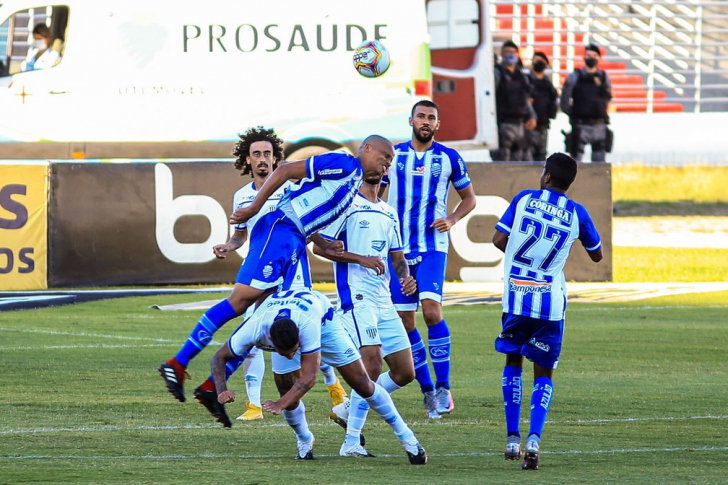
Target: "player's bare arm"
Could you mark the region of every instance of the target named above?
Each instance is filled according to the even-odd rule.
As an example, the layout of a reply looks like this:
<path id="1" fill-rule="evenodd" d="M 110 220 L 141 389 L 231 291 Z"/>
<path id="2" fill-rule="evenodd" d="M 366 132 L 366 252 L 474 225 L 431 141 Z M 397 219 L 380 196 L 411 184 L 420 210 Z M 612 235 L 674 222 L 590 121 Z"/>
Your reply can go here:
<path id="1" fill-rule="evenodd" d="M 476 204 L 476 198 L 472 184 L 469 186 L 459 190 L 457 192 L 461 199 L 461 201 L 453 213 L 447 217 L 438 219 L 433 222 L 431 226 L 441 232 L 445 232 L 449 231 L 451 227 L 474 209 Z"/>
<path id="2" fill-rule="evenodd" d="M 227 362 L 235 358 L 235 356 L 230 349 L 229 344 L 225 343 L 213 356 L 211 360 L 211 369 L 213 378 L 215 382 L 216 390 L 218 394 L 218 401 L 222 404 L 230 403 L 235 401 L 235 393 L 227 389 L 226 382 L 226 375 L 225 367 Z"/>
<path id="3" fill-rule="evenodd" d="M 265 202 L 288 180 L 298 180 L 306 177 L 306 161 L 302 160 L 281 165 L 269 176 L 257 194 L 251 205 L 245 208 L 238 209 L 230 216 L 230 224 L 237 224 L 246 222 L 253 216 L 257 214 Z"/>
<path id="4" fill-rule="evenodd" d="M 601 246 L 596 251 L 588 252 L 588 254 L 591 260 L 596 263 L 600 262 L 603 258 L 603 250 Z"/>
<path id="5" fill-rule="evenodd" d="M 314 243 L 314 253 L 330 259 L 341 255 L 344 251 L 344 245 L 343 241 L 326 239 L 318 233 L 316 233 L 309 237 L 309 241 Z"/>
<path id="6" fill-rule="evenodd" d="M 279 414 L 293 403 L 298 401 L 315 385 L 320 363 L 320 351 L 300 355 L 301 357 L 301 375 L 295 382 L 289 391 L 278 400 L 274 401 L 269 400 L 264 402 L 262 406 L 265 411 L 274 414 Z"/>
<path id="7" fill-rule="evenodd" d="M 418 288 L 415 279 L 410 274 L 409 269 L 403 251 L 392 251 L 390 254 L 392 261 L 394 271 L 401 284 L 403 294 L 408 296 L 414 294 Z"/>
<path id="8" fill-rule="evenodd" d="M 314 246 L 314 253 L 335 262 L 357 264 L 363 267 L 374 270 L 378 276 L 384 274 L 385 270 L 385 264 L 379 256 L 365 256 L 346 251 L 343 251 L 334 255 L 329 254 L 317 246 Z"/>
<path id="9" fill-rule="evenodd" d="M 236 230 L 227 243 L 213 246 L 213 252 L 215 256 L 219 259 L 225 259 L 228 253 L 236 250 L 240 248 L 245 242 L 247 238 L 247 229 L 242 230 Z"/>
<path id="10" fill-rule="evenodd" d="M 500 250 L 505 253 L 506 248 L 509 236 L 499 230 L 496 229 L 495 233 L 493 237 L 492 241 L 496 248 Z"/>

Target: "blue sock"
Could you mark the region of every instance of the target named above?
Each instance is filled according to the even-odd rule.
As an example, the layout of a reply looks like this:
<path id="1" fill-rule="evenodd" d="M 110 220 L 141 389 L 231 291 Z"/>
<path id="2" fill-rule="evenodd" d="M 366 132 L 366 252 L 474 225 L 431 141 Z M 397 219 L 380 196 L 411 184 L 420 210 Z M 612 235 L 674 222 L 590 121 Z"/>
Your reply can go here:
<path id="1" fill-rule="evenodd" d="M 519 426 L 521 405 L 522 401 L 522 369 L 517 367 L 509 366 L 505 366 L 503 372 L 502 383 L 507 431 L 507 436 L 516 436 L 520 437 Z"/>
<path id="2" fill-rule="evenodd" d="M 441 388 L 450 389 L 449 377 L 450 375 L 450 353 L 451 341 L 449 329 L 445 320 L 444 320 L 433 326 L 428 326 L 428 341 L 429 351 L 436 377 L 436 387 Z"/>
<path id="3" fill-rule="evenodd" d="M 187 368 L 190 361 L 202 351 L 209 343 L 212 339 L 212 335 L 221 327 L 230 320 L 239 315 L 233 308 L 227 299 L 225 299 L 213 306 L 204 313 L 191 333 L 175 357 L 178 363 Z"/>
<path id="4" fill-rule="evenodd" d="M 529 436 L 535 433 L 540 439 L 553 396 L 553 383 L 551 379 L 547 377 L 540 377 L 534 381 L 534 388 L 531 400 L 531 412 Z"/>
<path id="5" fill-rule="evenodd" d="M 407 334 L 412 347 L 412 352 L 415 371 L 415 376 L 420 386 L 423 393 L 427 392 L 434 391 L 434 385 L 431 378 L 427 361 L 427 351 L 420 335 L 416 328 Z"/>

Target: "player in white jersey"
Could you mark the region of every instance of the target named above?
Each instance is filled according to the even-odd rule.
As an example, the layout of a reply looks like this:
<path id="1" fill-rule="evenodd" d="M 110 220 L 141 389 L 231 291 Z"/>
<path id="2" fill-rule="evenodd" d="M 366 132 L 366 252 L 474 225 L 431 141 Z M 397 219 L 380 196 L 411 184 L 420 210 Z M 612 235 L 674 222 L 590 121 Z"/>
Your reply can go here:
<path id="1" fill-rule="evenodd" d="M 577 163 L 564 153 L 555 153 L 547 158 L 540 181 L 540 190 L 524 190 L 515 197 L 497 224 L 493 244 L 505 253 L 502 330 L 495 342 L 496 350 L 507 355 L 502 378 L 507 434 L 505 456 L 506 460 L 518 460 L 522 456 L 519 426 L 522 391 L 522 376 L 524 356 L 534 363 L 534 386 L 531 401 L 530 428 L 522 465 L 523 469 L 539 470 L 541 434 L 553 396 L 553 371 L 557 366 L 562 345 L 567 294 L 563 269 L 574 242 L 579 238 L 593 262 L 600 262 L 603 256 L 601 240 L 586 209 L 566 196 L 566 192 L 576 177 Z"/>
<path id="2" fill-rule="evenodd" d="M 414 378 L 414 368 L 409 341 L 401 320 L 392 303 L 389 287 L 390 273 L 385 261 L 391 255 L 397 279 L 404 293 L 409 295 L 416 291 L 416 282 L 411 276 L 403 253 L 397 215 L 393 208 L 378 198 L 377 194 L 382 177 L 365 178 L 359 193 L 347 213 L 320 233 L 325 237 L 343 241 L 345 251 L 341 256 L 332 257 L 339 301 L 338 314 L 344 327 L 360 351 L 369 376 L 390 393 L 410 383 Z M 333 407 L 329 416 L 336 422 L 347 429 L 346 438 L 340 450 L 340 456 L 372 457 L 361 445 L 361 431 L 367 418 L 368 404 L 354 391 L 350 402 Z M 391 370 L 382 374 L 382 361 L 383 357 Z M 323 254 L 320 250 L 314 248 L 314 253 Z"/>
<path id="3" fill-rule="evenodd" d="M 450 391 L 450 332 L 442 313 L 442 299 L 449 244 L 449 229 L 476 206 L 476 198 L 464 162 L 456 151 L 435 141 L 434 136 L 440 125 L 439 110 L 435 102 L 424 100 L 413 105 L 410 121 L 413 131 L 412 141 L 396 145 L 393 165 L 383 182 L 389 186 L 388 203 L 395 208 L 399 217 L 405 257 L 418 284 L 418 292 L 412 295 L 404 295 L 396 280 L 392 280 L 391 289 L 392 299 L 405 325 L 412 348 L 416 377 L 423 393 L 428 418 L 439 419 L 441 414 L 452 412 L 453 403 Z M 415 315 L 421 301 L 424 320 L 428 329 L 428 345 L 437 383 L 432 382 L 427 361 L 427 352 L 416 326 Z M 451 183 L 462 200 L 452 214 L 447 214 L 448 191 Z"/>
<path id="4" fill-rule="evenodd" d="M 359 353 L 351 339 L 339 322 L 328 298 L 318 292 L 305 290 L 300 292 L 286 291 L 275 293 L 262 302 L 249 319 L 235 331 L 226 344 L 221 347 L 213 357 L 211 365 L 218 394 L 218 402 L 221 407 L 235 400 L 235 394 L 227 388 L 225 377 L 225 363 L 246 354 L 253 347 L 276 352 L 290 361 L 300 354 L 300 370 L 296 382 L 276 401 L 267 401 L 263 403 L 264 410 L 274 414 L 282 414 L 293 430 L 298 442 L 297 459 L 313 460 L 312 450 L 315 439 L 308 426 L 305 415 L 305 407 L 301 398 L 314 386 L 320 360 L 337 368 L 344 379 L 392 428 L 407 453 L 411 464 L 424 464 L 428 461 L 426 453 L 395 407 L 388 393 L 368 377 Z M 277 362 L 273 360 L 273 372 L 278 374 Z"/>

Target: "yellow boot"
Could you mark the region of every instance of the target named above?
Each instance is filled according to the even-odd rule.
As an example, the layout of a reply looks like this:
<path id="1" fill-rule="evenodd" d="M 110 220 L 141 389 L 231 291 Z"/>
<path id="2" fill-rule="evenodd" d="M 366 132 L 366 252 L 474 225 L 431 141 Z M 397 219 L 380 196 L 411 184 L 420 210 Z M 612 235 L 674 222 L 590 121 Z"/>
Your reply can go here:
<path id="1" fill-rule="evenodd" d="M 343 403 L 347 395 L 338 378 L 337 378 L 336 382 L 330 386 L 326 386 L 332 403 L 332 406 L 336 406 Z"/>
<path id="2" fill-rule="evenodd" d="M 249 421 L 263 419 L 263 414 L 261 408 L 252 404 L 248 400 L 245 405 L 247 409 L 242 415 L 236 418 L 238 420 L 245 421 Z"/>

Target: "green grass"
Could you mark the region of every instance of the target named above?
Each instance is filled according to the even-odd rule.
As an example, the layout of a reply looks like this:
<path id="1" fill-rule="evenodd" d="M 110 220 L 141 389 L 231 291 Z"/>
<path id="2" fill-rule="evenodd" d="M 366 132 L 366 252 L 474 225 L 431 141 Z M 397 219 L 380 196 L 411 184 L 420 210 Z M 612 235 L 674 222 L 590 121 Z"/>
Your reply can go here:
<path id="1" fill-rule="evenodd" d="M 728 249 L 702 248 L 671 248 L 649 247 L 613 247 L 613 282 L 721 282 L 728 281 Z"/>
<path id="2" fill-rule="evenodd" d="M 728 183 L 728 166 L 687 166 L 681 167 L 671 166 L 617 165 L 612 167 L 612 185 L 613 201 L 617 203 L 631 201 L 662 202 L 690 201 L 701 203 L 728 203 L 728 191 L 724 190 Z"/>
<path id="3" fill-rule="evenodd" d="M 728 474 L 728 431 L 726 411 L 728 372 L 725 366 L 725 344 L 728 340 L 728 292 L 712 294 L 684 295 L 633 303 L 571 305 L 561 363 L 555 377 L 555 398 L 543 438 L 542 470 L 522 473 L 517 463 L 503 461 L 504 428 L 500 382 L 503 358 L 493 350 L 492 342 L 499 329 L 499 306 L 446 307 L 446 316 L 453 333 L 453 386 L 457 409 L 439 422 L 424 421 L 420 393 L 415 384 L 395 393 L 395 401 L 431 456 L 427 467 L 410 467 L 389 428 L 372 415 L 366 429 L 369 450 L 380 457 L 368 460 L 337 457 L 343 431 L 327 420 L 328 397 L 321 382 L 306 397 L 309 421 L 317 438 L 315 462 L 294 461 L 295 439 L 280 417 L 266 415 L 265 421 L 221 429 L 194 400 L 181 404 L 170 398 L 155 367 L 175 352 L 198 318 L 198 312 L 161 312 L 148 306 L 213 297 L 175 296 L 121 299 L 54 308 L 0 314 L 0 370 L 4 391 L 0 399 L 0 483 L 338 483 L 716 483 Z M 191 363 L 187 394 L 207 375 L 212 348 Z M 274 385 L 268 375 L 263 385 L 263 398 L 274 398 Z M 230 387 L 244 394 L 242 376 L 234 376 Z M 242 399 L 228 408 L 234 416 L 243 411 Z M 526 390 L 522 417 L 526 420 L 530 391 Z M 222 342 L 232 329 L 225 328 L 215 337 Z"/>

